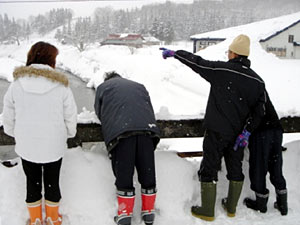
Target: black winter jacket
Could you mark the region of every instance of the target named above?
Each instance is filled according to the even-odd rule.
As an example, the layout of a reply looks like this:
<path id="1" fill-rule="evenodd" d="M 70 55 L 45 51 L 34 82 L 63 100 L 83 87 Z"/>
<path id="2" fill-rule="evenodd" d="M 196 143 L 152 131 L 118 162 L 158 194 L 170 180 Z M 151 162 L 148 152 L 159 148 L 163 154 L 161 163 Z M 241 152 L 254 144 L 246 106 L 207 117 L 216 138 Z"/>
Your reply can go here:
<path id="1" fill-rule="evenodd" d="M 264 130 L 272 128 L 278 128 L 282 130 L 283 132 L 283 129 L 276 111 L 269 97 L 268 93 L 266 93 L 267 99 L 265 106 L 266 110 L 265 115 L 262 119 L 262 120 L 257 130 Z"/>
<path id="2" fill-rule="evenodd" d="M 186 51 L 180 50 L 176 52 L 174 57 L 189 67 L 210 83 L 211 85 L 204 121 L 204 127 L 206 128 L 234 138 L 242 131 L 251 110 L 252 114 L 252 118 L 251 127 L 256 128 L 259 124 L 265 112 L 264 105 L 266 100 L 265 91 L 265 86 L 263 81 L 250 67 L 250 62 L 247 58 L 241 57 L 230 60 L 228 62 L 216 61 L 211 61 L 205 60 L 201 57 L 188 52 Z"/>
<path id="3" fill-rule="evenodd" d="M 108 150 L 111 150 L 115 145 L 118 138 L 130 136 L 136 134 L 146 133 L 154 137 L 154 145 L 156 146 L 159 140 L 159 129 L 156 123 L 155 117 L 149 94 L 143 85 L 133 81 L 124 78 L 116 77 L 108 80 L 99 85 L 96 92 L 95 103 L 94 105 L 96 114 L 101 122 L 104 140 Z"/>

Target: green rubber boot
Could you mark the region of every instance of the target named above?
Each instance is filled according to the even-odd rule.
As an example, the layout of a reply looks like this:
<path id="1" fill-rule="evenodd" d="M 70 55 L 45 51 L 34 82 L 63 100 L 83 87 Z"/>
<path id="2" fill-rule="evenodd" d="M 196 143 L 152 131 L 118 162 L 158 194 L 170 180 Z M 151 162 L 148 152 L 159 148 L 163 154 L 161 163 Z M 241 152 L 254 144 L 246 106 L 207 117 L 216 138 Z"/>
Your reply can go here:
<path id="1" fill-rule="evenodd" d="M 228 217 L 235 217 L 236 209 L 243 185 L 243 181 L 230 181 L 229 186 L 228 193 L 228 197 L 222 199 L 222 205 L 223 207 L 227 212 Z"/>
<path id="2" fill-rule="evenodd" d="M 212 182 L 201 182 L 201 193 L 202 205 L 200 206 L 192 206 L 191 211 L 192 215 L 203 220 L 208 221 L 213 221 L 215 217 L 214 216 L 215 207 L 216 197 L 216 184 Z"/>

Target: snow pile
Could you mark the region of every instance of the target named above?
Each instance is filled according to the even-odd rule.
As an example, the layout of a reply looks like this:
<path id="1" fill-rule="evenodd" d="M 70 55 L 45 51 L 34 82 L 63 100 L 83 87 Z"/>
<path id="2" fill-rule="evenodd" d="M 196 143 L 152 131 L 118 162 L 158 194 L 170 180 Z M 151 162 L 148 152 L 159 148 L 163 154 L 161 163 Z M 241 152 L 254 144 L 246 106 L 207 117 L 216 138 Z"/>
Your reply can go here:
<path id="1" fill-rule="evenodd" d="M 207 102 L 210 85 L 197 74 L 177 60 L 171 58 L 166 60 L 161 57 L 161 51 L 158 50 L 159 46 L 150 46 L 138 49 L 134 49 L 124 46 L 100 46 L 99 44 L 89 45 L 85 51 L 81 52 L 73 46 L 59 44 L 53 37 L 54 31 L 52 34 L 42 38 L 36 36 L 31 38 L 30 41 L 24 42 L 19 46 L 11 45 L 0 45 L 0 67 L 1 65 L 0 77 L 4 77 L 11 82 L 12 78 L 12 72 L 14 67 L 25 63 L 27 53 L 32 44 L 40 40 L 47 41 L 55 45 L 59 48 L 60 52 L 57 59 L 57 66 L 63 69 L 70 71 L 88 82 L 87 87 L 96 87 L 103 82 L 103 76 L 105 72 L 114 70 L 125 77 L 144 84 L 148 90 L 151 97 L 155 113 L 158 119 L 176 119 L 203 118 Z M 197 53 L 206 59 L 227 61 L 227 56 L 225 53 L 232 39 L 239 33 L 247 33 L 251 38 L 251 48 L 250 59 L 252 63 L 252 68 L 265 80 L 267 89 L 280 117 L 288 116 L 299 116 L 300 108 L 299 93 L 298 88 L 300 81 L 300 65 L 299 60 L 280 60 L 272 54 L 266 53 L 261 47 L 258 40 L 268 32 L 273 33 L 284 25 L 290 25 L 300 14 L 298 13 L 282 17 L 218 31 L 228 37 L 224 42 L 206 49 Z M 192 51 L 192 42 L 181 42 L 170 46 L 164 46 L 176 50 L 182 49 Z"/>
<path id="2" fill-rule="evenodd" d="M 114 70 L 127 78 L 143 83 L 147 88 L 152 99 L 154 110 L 158 119 L 203 118 L 205 111 L 210 85 L 198 75 L 175 59 L 163 60 L 157 46 L 136 49 L 134 54 L 131 53 L 128 47 L 120 46 L 91 46 L 85 51 L 81 53 L 74 47 L 61 45 L 53 40 L 48 40 L 60 49 L 57 66 L 70 71 L 88 81 L 88 87 L 97 87 L 103 80 L 103 73 Z M 300 82 L 300 67 L 299 60 L 281 60 L 272 55 L 265 52 L 258 43 L 252 43 L 250 60 L 252 61 L 252 68 L 264 79 L 271 98 L 280 116 L 299 116 L 300 108 L 300 101 L 298 101 L 298 85 Z M 16 46 L 11 46 L 11 50 L 6 46 L 6 51 L 11 57 L 0 57 L 0 63 L 2 62 L 1 76 L 11 81 L 13 68 L 21 64 L 20 55 L 25 54 L 33 43 L 39 40 L 37 39 L 19 47 L 17 51 L 12 52 Z M 226 60 L 225 52 L 228 47 L 228 41 L 218 44 L 198 53 L 206 59 L 217 60 Z M 166 47 L 174 49 L 183 49 L 190 50 L 192 45 L 185 43 L 180 43 L 180 45 Z M 0 51 L 1 53 L 4 47 L 0 45 Z"/>
<path id="3" fill-rule="evenodd" d="M 96 115 L 94 111 L 92 112 L 88 111 L 85 107 L 83 107 L 83 111 L 79 114 L 78 114 L 77 118 L 77 122 L 81 124 L 97 123 L 100 124 L 100 122 Z M 1 120 L 1 116 L 0 118 Z"/>
<path id="4" fill-rule="evenodd" d="M 113 218 L 117 211 L 117 205 L 114 182 L 114 178 L 111 168 L 111 164 L 103 144 L 96 144 L 90 152 L 80 148 L 69 149 L 64 157 L 61 172 L 61 187 L 62 197 L 60 210 L 65 217 L 64 225 L 96 225 L 101 224 L 114 225 Z M 190 160 L 179 158 L 167 142 L 163 140 L 155 153 L 158 195 L 156 203 L 157 215 L 155 225 L 190 225 L 203 224 L 204 222 L 191 216 L 190 207 L 201 202 L 200 189 L 197 172 L 201 158 L 189 159 Z M 300 195 L 298 189 L 300 183 L 299 179 L 294 179 L 300 174 L 300 134 L 294 134 L 293 138 L 288 138 L 289 134 L 285 134 L 285 139 L 296 140 L 284 145 L 289 149 L 283 153 L 284 161 L 284 174 L 287 181 L 289 200 L 289 216 L 281 216 L 279 212 L 272 207 L 276 197 L 273 188 L 268 180 L 267 184 L 270 189 L 270 195 L 267 214 L 262 214 L 248 209 L 241 203 L 244 197 L 254 197 L 254 193 L 249 188 L 247 151 L 244 164 L 245 182 L 235 218 L 228 218 L 221 206 L 221 198 L 226 196 L 228 188 L 228 182 L 225 177 L 226 173 L 224 166 L 219 174 L 219 181 L 217 185 L 216 218 L 214 224 L 228 225 L 233 224 L 245 225 L 258 224 L 287 225 L 300 223 L 299 200 Z M 17 167 L 9 168 L 0 165 L 0 215 L 1 225 L 22 225 L 28 217 L 25 201 L 25 177 L 20 163 Z M 135 173 L 136 199 L 132 224 L 142 224 L 140 217 L 141 200 L 140 195 L 140 187 Z M 185 145 L 186 141 L 181 138 L 181 144 Z M 164 150 L 167 145 L 168 151 Z"/>

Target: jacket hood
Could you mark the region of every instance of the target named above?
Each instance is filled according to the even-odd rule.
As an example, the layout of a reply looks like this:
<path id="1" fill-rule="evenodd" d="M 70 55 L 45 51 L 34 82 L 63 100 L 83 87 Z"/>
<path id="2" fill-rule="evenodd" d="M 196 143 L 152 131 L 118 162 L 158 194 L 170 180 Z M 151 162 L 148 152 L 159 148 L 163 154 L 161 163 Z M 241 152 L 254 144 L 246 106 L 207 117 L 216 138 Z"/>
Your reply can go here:
<path id="1" fill-rule="evenodd" d="M 48 92 L 59 85 L 69 86 L 68 85 L 68 78 L 63 74 L 55 70 L 51 67 L 47 65 L 39 64 L 33 64 L 29 66 L 24 66 L 18 67 L 14 70 L 13 75 L 15 81 L 18 80 L 23 88 L 26 92 L 37 93 L 42 94 Z"/>

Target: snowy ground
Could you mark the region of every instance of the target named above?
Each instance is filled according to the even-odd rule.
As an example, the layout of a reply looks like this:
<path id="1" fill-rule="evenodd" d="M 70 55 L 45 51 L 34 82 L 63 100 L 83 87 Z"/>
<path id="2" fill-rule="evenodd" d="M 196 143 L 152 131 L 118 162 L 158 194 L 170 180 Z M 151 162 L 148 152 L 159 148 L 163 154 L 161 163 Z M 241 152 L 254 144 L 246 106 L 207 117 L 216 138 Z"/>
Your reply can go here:
<path id="1" fill-rule="evenodd" d="M 80 53 L 76 48 L 58 43 L 53 39 L 54 32 L 46 37 L 33 37 L 28 41 L 24 41 L 20 46 L 10 45 L 0 45 L 0 76 L 12 82 L 12 72 L 15 66 L 24 65 L 27 53 L 31 45 L 40 40 L 47 41 L 57 46 L 60 51 L 57 61 L 57 66 L 71 71 L 87 81 L 89 87 L 97 87 L 103 80 L 103 74 L 108 71 L 114 70 L 127 78 L 143 83 L 149 91 L 153 104 L 157 119 L 198 118 L 203 118 L 209 91 L 209 84 L 191 70 L 174 59 L 163 60 L 157 46 L 137 49 L 132 53 L 128 47 L 91 45 L 85 51 Z M 117 209 L 115 195 L 114 179 L 111 171 L 109 159 L 103 146 L 97 145 L 90 151 L 79 148 L 68 150 L 63 161 L 61 177 L 61 187 L 62 191 L 61 212 L 67 216 L 71 225 L 113 225 L 113 218 Z M 182 151 L 201 150 L 202 138 L 196 139 L 186 139 L 162 140 L 156 153 L 157 181 L 158 188 L 156 225 L 186 225 L 202 224 L 206 223 L 190 216 L 190 208 L 193 204 L 200 203 L 200 190 L 197 174 L 200 159 L 182 159 L 176 156 L 175 151 Z M 289 215 L 283 218 L 272 206 L 275 199 L 273 188 L 268 184 L 271 191 L 268 213 L 264 215 L 250 210 L 239 203 L 236 218 L 228 218 L 220 206 L 221 198 L 226 195 L 228 183 L 225 179 L 225 172 L 224 167 L 220 173 L 218 185 L 218 196 L 216 206 L 216 220 L 211 224 L 238 224 L 249 225 L 256 224 L 289 225 L 300 224 L 299 180 L 300 166 L 300 134 L 285 134 L 285 142 L 288 149 L 284 154 L 284 173 L 287 180 L 289 195 Z M 252 32 L 250 28 L 246 30 L 252 41 L 250 59 L 252 63 L 252 68 L 264 79 L 271 98 L 280 116 L 300 116 L 299 90 L 300 78 L 300 60 L 280 60 L 273 55 L 265 52 L 260 46 L 254 34 L 260 33 L 257 26 L 256 32 Z M 6 168 L 0 165 L 0 225 L 22 225 L 28 216 L 25 203 L 25 178 L 20 164 L 13 168 Z M 227 60 L 225 52 L 233 36 L 226 41 L 218 45 L 210 47 L 198 54 L 209 60 Z M 180 49 L 192 51 L 192 44 L 188 41 L 171 46 L 165 46 L 175 50 Z M 133 224 L 141 224 L 139 216 L 140 198 L 138 194 L 136 204 Z M 84 111 L 79 117 L 79 121 L 93 121 L 92 113 Z M 247 177 L 241 197 L 254 195 L 249 189 L 249 181 Z M 243 169 L 247 175 L 248 167 L 246 162 Z M 271 23 L 263 28 L 273 29 Z M 65 221 L 63 225 L 69 225 Z M 139 189 L 137 184 L 137 194 Z"/>
<path id="2" fill-rule="evenodd" d="M 68 216 L 63 225 L 105 225 L 114 225 L 113 218 L 117 210 L 114 179 L 104 145 L 98 144 L 89 151 L 79 148 L 69 149 L 64 158 L 61 173 L 61 189 L 62 193 L 61 208 L 61 213 Z M 197 172 L 201 158 L 189 159 L 178 158 L 175 151 L 182 150 L 191 143 L 186 139 L 181 139 L 174 142 L 168 139 L 162 141 L 156 153 L 156 167 L 158 192 L 156 206 L 158 214 L 154 225 L 189 225 L 204 224 L 206 223 L 191 216 L 190 207 L 195 204 L 200 204 L 200 186 L 197 176 Z M 284 138 L 287 151 L 283 153 L 284 163 L 283 168 L 288 187 L 289 211 L 288 216 L 281 216 L 279 212 L 272 207 L 275 197 L 273 186 L 268 182 L 270 193 L 267 213 L 263 214 L 247 209 L 242 203 L 243 197 L 254 196 L 253 192 L 249 189 L 249 180 L 247 175 L 248 167 L 248 151 L 246 155 L 244 165 L 244 172 L 246 176 L 245 182 L 235 218 L 228 218 L 221 206 L 221 198 L 227 195 L 228 182 L 225 178 L 226 172 L 224 166 L 219 174 L 219 181 L 217 185 L 216 220 L 210 224 L 223 225 L 231 224 L 248 225 L 266 225 L 292 225 L 300 224 L 300 194 L 299 190 L 300 180 L 295 178 L 299 177 L 300 169 L 300 133 L 296 134 L 285 134 Z M 25 201 L 25 177 L 20 164 L 12 169 L 0 165 L 0 225 L 22 225 L 28 216 Z M 135 176 L 137 196 L 133 221 L 133 225 L 141 225 L 140 216 L 140 189 Z M 202 138 L 197 138 L 192 145 L 199 144 L 201 149 Z"/>

